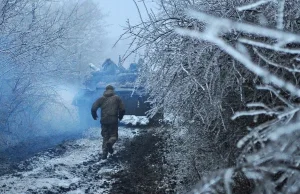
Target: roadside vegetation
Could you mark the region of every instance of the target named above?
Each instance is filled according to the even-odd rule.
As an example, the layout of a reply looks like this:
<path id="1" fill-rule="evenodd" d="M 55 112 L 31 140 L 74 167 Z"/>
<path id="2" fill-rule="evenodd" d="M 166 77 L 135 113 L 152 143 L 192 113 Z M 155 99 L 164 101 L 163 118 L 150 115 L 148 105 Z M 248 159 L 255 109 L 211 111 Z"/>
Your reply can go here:
<path id="1" fill-rule="evenodd" d="M 181 179 L 185 178 L 184 184 L 177 184 L 177 190 L 181 193 L 193 190 L 196 183 L 200 183 L 193 192 L 198 193 L 296 193 L 300 191 L 298 180 L 300 175 L 299 170 L 299 99 L 300 95 L 299 84 L 299 55 L 300 29 L 299 20 L 300 16 L 298 0 L 287 1 L 283 0 L 265 1 L 243 0 L 162 0 L 157 2 L 160 9 L 157 13 L 147 9 L 147 4 L 136 2 L 138 9 L 142 8 L 148 10 L 148 18 L 141 18 L 141 23 L 136 25 L 129 24 L 125 36 L 133 37 L 132 47 L 128 54 L 142 48 L 144 49 L 144 62 L 140 71 L 139 83 L 149 92 L 152 109 L 148 113 L 150 117 L 161 111 L 171 121 L 173 128 L 169 140 L 173 142 L 174 154 L 169 155 L 171 161 L 178 161 L 179 169 L 185 169 L 178 175 Z"/>

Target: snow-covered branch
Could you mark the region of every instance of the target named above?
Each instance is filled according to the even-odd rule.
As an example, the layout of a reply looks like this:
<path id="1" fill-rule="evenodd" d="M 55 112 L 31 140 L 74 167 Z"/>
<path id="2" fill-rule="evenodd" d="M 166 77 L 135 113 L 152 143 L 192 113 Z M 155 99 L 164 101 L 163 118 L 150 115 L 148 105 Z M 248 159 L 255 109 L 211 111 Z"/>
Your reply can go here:
<path id="1" fill-rule="evenodd" d="M 282 151 L 284 146 L 298 146 L 298 144 L 288 139 L 294 136 L 300 130 L 300 126 L 298 120 L 299 106 L 296 99 L 300 97 L 300 90 L 297 75 L 300 71 L 295 68 L 289 68 L 289 64 L 281 65 L 277 62 L 273 62 L 274 59 L 283 62 L 283 58 L 295 57 L 295 54 L 300 54 L 300 49 L 282 47 L 290 43 L 295 44 L 299 43 L 299 35 L 281 31 L 284 29 L 284 11 L 285 1 L 278 1 L 277 20 L 277 29 L 270 29 L 256 25 L 237 22 L 227 19 L 214 17 L 204 13 L 193 11 L 188 12 L 189 16 L 205 23 L 205 27 L 203 31 L 184 28 L 179 28 L 175 31 L 180 35 L 210 42 L 216 45 L 223 51 L 227 53 L 239 62 L 255 75 L 261 78 L 261 80 L 254 79 L 256 83 L 262 80 L 266 85 L 257 87 L 256 89 L 269 91 L 268 95 L 264 96 L 267 100 L 268 106 L 258 97 L 258 102 L 247 103 L 247 107 L 255 109 L 253 110 L 236 112 L 231 118 L 234 119 L 244 116 L 251 116 L 257 119 L 260 114 L 268 117 L 261 117 L 262 120 L 272 119 L 250 130 L 249 134 L 247 135 L 238 142 L 237 147 L 241 148 L 244 146 L 243 153 L 246 155 L 253 151 L 253 160 L 249 155 L 246 162 L 242 160 L 241 165 L 246 175 L 252 178 L 260 176 L 265 173 L 260 172 L 254 175 L 250 169 L 261 170 L 278 172 L 273 166 L 269 167 L 271 161 L 277 161 L 282 168 L 286 168 L 280 163 L 283 161 L 291 162 L 291 168 L 297 169 L 289 158 L 276 157 L 273 152 L 276 146 L 280 147 L 278 150 Z M 230 184 L 231 179 L 226 176 L 230 173 L 224 169 L 223 174 L 217 177 L 223 177 L 223 187 L 219 186 L 220 190 L 231 193 Z M 252 46 L 256 57 L 249 54 L 247 48 L 243 48 L 246 52 L 240 51 L 232 46 L 235 42 L 234 41 Z M 266 3 L 268 1 L 260 1 L 255 4 L 248 5 L 248 7 L 240 7 L 240 10 L 251 9 Z M 270 69 L 265 68 L 256 63 L 261 59 L 269 65 L 277 68 Z M 239 30 L 243 35 L 234 40 L 230 36 Z M 270 53 L 270 59 L 258 51 L 255 47 L 263 48 L 264 53 Z M 287 138 L 288 140 L 281 148 L 282 143 L 281 138 Z M 289 174 L 288 179 L 291 179 L 292 174 L 290 170 L 286 170 L 285 173 Z M 296 155 L 295 150 L 289 150 L 292 156 Z M 271 185 L 264 182 L 264 189 Z M 263 154 L 266 149 L 269 154 L 267 157 Z M 294 77 L 296 81 L 289 77 L 289 73 Z M 255 153 L 257 149 L 263 151 L 260 153 Z M 275 145 L 267 145 L 270 141 Z M 244 166 L 248 161 L 250 166 Z M 274 38 L 278 43 L 273 44 Z M 271 71 L 274 69 L 283 71 Z M 233 176 L 231 172 L 229 177 Z M 300 177 L 298 172 L 297 177 Z M 283 75 L 279 73 L 286 73 Z M 238 166 L 235 170 L 238 170 Z"/>
<path id="2" fill-rule="evenodd" d="M 190 76 L 194 81 L 196 84 L 200 86 L 202 90 L 206 90 L 205 89 L 202 85 L 203 84 L 201 84 L 187 71 L 181 63 L 180 65 L 184 72 L 186 72 L 186 74 Z"/>
<path id="3" fill-rule="evenodd" d="M 285 175 L 292 183 L 294 176 L 285 164 L 279 164 L 284 160 L 274 156 L 274 152 L 291 151 L 283 146 L 296 146 L 294 134 L 296 129 L 289 128 L 286 135 L 277 134 L 274 142 L 269 135 L 277 128 L 295 123 L 299 110 L 298 102 L 300 97 L 298 60 L 300 37 L 298 33 L 300 29 L 296 22 L 298 1 L 260 0 L 243 1 L 249 4 L 241 6 L 241 1 L 221 0 L 193 1 L 185 0 L 161 0 L 162 11 L 152 16 L 142 24 L 130 27 L 130 33 L 134 36 L 137 47 L 146 46 L 145 62 L 141 69 L 140 82 L 147 89 L 152 108 L 149 112 L 153 115 L 160 110 L 172 116 L 170 120 L 174 121 L 179 129 L 185 127 L 190 129 L 188 136 L 181 137 L 190 154 L 202 146 L 194 146 L 206 142 L 215 142 L 223 159 L 232 158 L 232 163 L 239 154 L 238 164 L 230 169 L 217 172 L 207 178 L 203 177 L 195 193 L 228 193 L 232 192 L 245 193 L 245 190 L 237 190 L 238 180 L 243 180 L 243 185 L 251 185 L 260 193 L 276 190 L 274 185 L 278 186 L 280 181 L 273 182 L 269 179 L 280 170 L 284 170 Z M 195 11 L 186 11 L 187 5 L 194 10 L 205 10 L 206 13 Z M 249 111 L 238 111 L 246 105 Z M 246 134 L 245 125 L 252 126 Z M 278 168 L 270 162 L 276 159 Z M 200 85 L 204 86 L 206 90 L 197 90 Z M 295 152 L 291 152 L 286 155 L 295 156 Z M 186 163 L 182 163 L 181 167 L 186 168 Z M 198 166 L 198 175 L 202 173 Z M 189 180 L 196 180 L 188 175 Z M 235 145 L 240 148 L 241 155 Z M 221 146 L 226 143 L 231 146 Z M 201 155 L 196 160 L 201 161 Z M 245 137 L 238 142 L 241 136 Z M 242 118 L 230 121 L 242 116 Z M 283 183 L 291 186 L 291 183 Z"/>
<path id="4" fill-rule="evenodd" d="M 277 29 L 282 30 L 284 29 L 284 12 L 285 0 L 277 0 L 278 2 L 278 6 L 277 21 Z"/>
<path id="5" fill-rule="evenodd" d="M 268 134 L 268 138 L 269 138 L 274 141 L 278 140 L 281 136 L 286 135 L 288 135 L 300 130 L 300 124 L 299 122 L 297 123 L 291 123 L 291 124 L 276 128 L 272 133 Z"/>
<path id="6" fill-rule="evenodd" d="M 257 2 L 242 6 L 238 7 L 237 8 L 238 11 L 252 10 L 253 9 L 260 6 L 273 1 L 274 0 L 259 0 L 261 1 L 257 1 Z"/>
<path id="7" fill-rule="evenodd" d="M 228 32 L 231 30 L 235 30 L 243 32 L 271 38 L 277 39 L 283 41 L 287 43 L 294 42 L 300 42 L 300 35 L 295 34 L 288 32 L 282 32 L 281 30 L 273 29 L 252 24 L 237 22 L 228 19 L 220 18 L 215 17 L 202 12 L 192 11 L 188 11 L 187 14 L 191 17 L 203 22 L 205 22 L 208 26 L 211 25 L 215 25 L 219 27 L 222 31 L 219 32 Z"/>
<path id="8" fill-rule="evenodd" d="M 271 50 L 281 52 L 292 54 L 300 54 L 300 49 L 293 49 L 283 48 L 268 44 L 256 41 L 250 40 L 251 39 L 240 38 L 238 41 L 242 43 L 250 45 Z"/>
<path id="9" fill-rule="evenodd" d="M 248 103 L 247 106 L 248 108 L 257 107 L 263 108 L 267 110 L 271 110 L 271 108 L 270 108 L 266 105 L 263 103 L 260 102 L 256 103 Z"/>
<path id="10" fill-rule="evenodd" d="M 271 116 L 278 115 L 279 113 L 274 111 L 260 110 L 253 110 L 249 111 L 243 111 L 235 113 L 232 117 L 233 121 L 234 120 L 237 118 L 244 116 L 251 116 L 262 115 L 266 115 Z"/>
<path id="11" fill-rule="evenodd" d="M 293 73 L 293 72 L 296 73 L 300 73 L 300 69 L 296 68 L 290 68 L 280 64 L 278 64 L 274 62 L 273 62 L 266 57 L 262 54 L 259 52 L 258 51 L 256 48 L 253 48 L 254 52 L 264 61 L 268 64 L 278 68 L 281 68 Z"/>
<path id="12" fill-rule="evenodd" d="M 280 91 L 274 89 L 272 86 L 268 85 L 269 86 L 257 86 L 255 87 L 259 90 L 267 90 L 271 92 L 279 99 L 289 107 L 292 108 L 294 108 L 294 105 L 286 99 L 281 95 L 280 96 Z"/>
<path id="13" fill-rule="evenodd" d="M 212 42 L 214 43 L 244 65 L 246 68 L 262 78 L 267 82 L 270 82 L 279 87 L 282 88 L 286 89 L 288 91 L 293 95 L 298 96 L 300 97 L 300 89 L 291 83 L 287 82 L 276 76 L 270 73 L 268 70 L 261 67 L 254 63 L 234 48 L 221 39 L 219 38 L 206 33 L 202 33 L 194 30 L 181 29 L 177 29 L 178 33 L 184 36 L 189 36 L 195 38 L 201 39 Z"/>

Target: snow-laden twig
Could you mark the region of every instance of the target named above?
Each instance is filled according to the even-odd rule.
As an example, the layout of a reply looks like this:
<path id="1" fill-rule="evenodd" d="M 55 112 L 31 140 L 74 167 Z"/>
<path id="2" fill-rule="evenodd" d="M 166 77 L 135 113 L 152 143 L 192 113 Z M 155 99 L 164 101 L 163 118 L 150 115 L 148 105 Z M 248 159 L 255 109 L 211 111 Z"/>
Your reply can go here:
<path id="1" fill-rule="evenodd" d="M 293 117 L 295 113 L 299 111 L 299 108 L 295 108 L 290 110 L 289 110 L 282 113 L 278 115 L 278 118 L 281 119 L 285 117 L 291 116 L 292 117 Z"/>
<path id="2" fill-rule="evenodd" d="M 286 67 L 284 66 L 273 62 L 268 59 L 260 53 L 258 52 L 256 48 L 253 48 L 254 52 L 264 61 L 270 65 L 275 66 L 273 67 L 281 68 L 293 73 L 300 73 L 300 69 Z"/>
<path id="3" fill-rule="evenodd" d="M 276 0 L 278 1 L 278 5 L 277 20 L 277 29 L 282 30 L 284 29 L 284 12 L 285 0 Z"/>
<path id="4" fill-rule="evenodd" d="M 288 107 L 293 108 L 294 106 L 286 99 L 282 96 L 280 95 L 280 91 L 275 90 L 272 86 L 257 86 L 255 87 L 259 90 L 267 90 L 271 92 L 276 95 L 276 97 L 288 106 Z"/>
<path id="5" fill-rule="evenodd" d="M 300 54 L 300 49 L 295 49 L 281 48 L 277 46 L 271 45 L 264 43 L 260 42 L 247 39 L 243 38 L 240 38 L 238 41 L 242 43 L 247 44 L 249 45 L 258 47 L 267 49 L 276 51 L 281 52 L 292 54 Z"/>
<path id="6" fill-rule="evenodd" d="M 211 191 L 211 186 L 216 184 L 221 181 L 221 177 L 217 177 L 213 179 L 208 182 L 199 189 L 201 190 L 196 189 L 193 191 L 195 194 L 200 193 L 205 193 Z"/>
<path id="7" fill-rule="evenodd" d="M 236 120 L 234 119 L 244 116 L 254 116 L 263 114 L 264 115 L 270 115 L 268 116 L 278 115 L 279 113 L 274 111 L 260 110 L 251 110 L 249 111 L 244 111 L 236 112 L 231 118 L 232 120 Z"/>
<path id="8" fill-rule="evenodd" d="M 260 6 L 270 2 L 272 2 L 272 0 L 260 0 L 260 1 L 250 4 L 238 7 L 237 8 L 238 11 L 252 10 L 253 9 Z"/>
<path id="9" fill-rule="evenodd" d="M 299 108 L 295 108 L 285 111 L 282 112 L 278 111 L 273 111 L 267 107 L 266 106 L 267 110 L 260 110 L 242 111 L 238 112 L 233 115 L 232 118 L 234 120 L 239 117 L 246 116 L 254 116 L 262 114 L 271 116 L 276 115 L 278 119 L 281 119 L 285 117 L 293 117 L 295 113 L 299 111 Z"/>
<path id="10" fill-rule="evenodd" d="M 266 37 L 268 37 L 281 40 L 282 41 L 286 41 L 286 43 L 293 42 L 300 42 L 300 35 L 298 35 L 293 33 L 285 32 L 280 31 L 282 30 L 272 29 L 256 25 L 238 22 L 231 20 L 223 18 L 218 18 L 214 16 L 209 15 L 205 13 L 191 10 L 186 13 L 191 17 L 204 22 L 208 24 L 212 24 L 217 25 L 223 29 L 231 30 L 233 29 L 247 33 L 254 34 Z"/>
<path id="11" fill-rule="evenodd" d="M 232 194 L 231 186 L 232 180 L 232 178 L 234 171 L 232 168 L 228 168 L 230 169 L 227 169 L 224 175 L 224 185 L 226 190 L 226 194 Z"/>
<path id="12" fill-rule="evenodd" d="M 268 70 L 261 67 L 256 64 L 254 64 L 251 60 L 247 58 L 241 53 L 221 39 L 221 38 L 213 36 L 210 35 L 205 32 L 204 33 L 194 30 L 190 30 L 178 28 L 176 31 L 180 34 L 184 36 L 189 36 L 195 38 L 204 40 L 209 41 L 217 45 L 218 46 L 237 60 L 243 64 L 246 68 L 262 78 L 267 82 L 273 83 L 275 85 L 288 91 L 293 95 L 300 97 L 300 89 L 293 85 L 293 84 L 281 79 L 275 75 L 271 74 Z"/>
<path id="13" fill-rule="evenodd" d="M 277 124 L 279 121 L 278 119 L 274 119 L 274 120 L 269 121 L 262 124 L 252 129 L 251 128 L 251 132 L 238 141 L 237 146 L 238 148 L 242 148 L 254 135 L 256 133 L 260 133 L 258 132 L 264 129 L 273 125 Z"/>
<path id="14" fill-rule="evenodd" d="M 282 135 L 287 135 L 295 132 L 296 131 L 300 130 L 300 122 L 296 122 L 298 123 L 294 123 L 280 127 L 276 128 L 273 132 L 268 135 L 268 138 L 274 141 L 278 140 Z"/>
<path id="15" fill-rule="evenodd" d="M 180 65 L 183 71 L 187 73 L 186 74 L 192 78 L 196 84 L 200 86 L 202 90 L 206 90 L 205 89 L 202 85 L 203 84 L 201 84 L 187 71 L 184 67 L 182 63 Z"/>
<path id="16" fill-rule="evenodd" d="M 259 103 L 248 103 L 247 106 L 249 108 L 254 107 L 258 107 L 263 108 L 267 110 L 271 110 L 268 106 L 263 103 L 257 102 Z"/>

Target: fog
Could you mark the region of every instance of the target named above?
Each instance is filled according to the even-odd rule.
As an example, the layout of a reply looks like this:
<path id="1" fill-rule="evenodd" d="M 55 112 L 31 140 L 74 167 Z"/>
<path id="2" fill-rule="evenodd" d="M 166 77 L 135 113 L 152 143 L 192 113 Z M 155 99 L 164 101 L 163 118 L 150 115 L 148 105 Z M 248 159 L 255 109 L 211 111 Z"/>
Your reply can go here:
<path id="1" fill-rule="evenodd" d="M 115 45 L 116 41 L 119 39 L 120 35 L 124 33 L 124 30 L 127 26 L 127 20 L 132 24 L 138 24 L 141 20 L 139 13 L 140 10 L 142 18 L 148 18 L 145 8 L 141 2 L 137 2 L 138 7 L 139 5 L 139 10 L 138 10 L 133 0 L 108 0 L 110 1 L 104 0 L 94 0 L 98 5 L 103 12 L 105 18 L 104 21 L 106 25 L 105 28 L 106 34 L 104 42 L 106 48 L 103 51 L 103 57 L 100 59 L 104 61 L 108 57 L 116 61 L 119 59 L 119 55 L 124 56 L 131 42 L 131 39 L 125 38 L 121 40 Z M 127 58 L 124 63 L 124 67 L 129 67 L 129 64 L 133 62 L 137 62 L 141 53 L 140 52 L 132 55 Z M 147 1 L 146 0 L 148 10 L 152 9 L 155 13 L 156 8 L 156 3 L 151 0 Z"/>
<path id="2" fill-rule="evenodd" d="M 72 103 L 74 97 L 78 91 L 78 89 L 71 85 L 57 85 L 57 101 L 53 103 L 49 103 L 46 108 L 47 109 L 40 114 L 41 121 L 40 125 L 44 125 L 46 135 L 49 135 L 55 133 L 60 133 L 69 132 L 74 133 L 84 129 L 80 128 L 77 108 Z"/>
<path id="3" fill-rule="evenodd" d="M 74 97 L 79 95 L 79 91 L 86 86 L 82 85 L 93 71 L 88 64 L 93 64 L 100 69 L 102 63 L 109 58 L 118 63 L 119 57 L 126 56 L 126 51 L 131 39 L 122 39 L 115 45 L 127 24 L 127 20 L 131 23 L 137 23 L 140 19 L 134 2 L 130 0 L 123 1 L 113 0 L 90 1 L 86 0 L 74 1 L 45 1 L 39 0 L 32 3 L 26 0 L 20 0 L 7 9 L 0 9 L 4 19 L 0 26 L 0 48 L 1 70 L 0 87 L 1 91 L 0 98 L 1 109 L 0 114 L 0 151 L 2 152 L 9 148 L 34 141 L 39 138 L 45 137 L 44 145 L 51 142 L 54 136 L 60 136 L 60 142 L 71 135 L 78 136 L 90 126 L 99 126 L 99 121 L 94 121 L 90 115 L 91 101 L 99 97 L 101 92 L 89 99 L 89 103 L 80 113 L 78 107 L 74 105 Z M 140 57 L 138 52 L 124 60 L 122 65 L 128 69 L 130 63 L 137 62 Z M 9 2 L 1 1 L 0 7 L 6 7 Z M 145 15 L 143 7 L 140 12 Z"/>
<path id="4" fill-rule="evenodd" d="M 119 193 L 115 183 L 126 193 L 191 193 L 288 193 L 300 193 L 299 179 L 300 137 L 300 109 L 299 105 L 300 93 L 300 24 L 299 0 L 284 1 L 239 0 L 61 0 L 6 0 L 0 2 L 0 171 L 8 175 L 0 175 L 0 193 L 20 193 L 15 188 L 30 193 L 96 193 L 107 193 L 102 188 L 112 189 L 112 193 Z M 115 85 L 117 94 L 123 99 L 127 115 L 145 116 L 152 117 L 149 126 L 139 128 L 132 126 L 120 127 L 120 138 L 113 153 L 111 149 L 112 142 L 101 139 L 100 123 L 91 118 L 91 107 L 94 101 L 101 96 L 107 84 Z M 24 189 L 29 183 L 33 188 Z M 102 141 L 104 150 L 99 149 Z M 137 125 L 142 123 L 135 118 Z M 107 159 L 107 149 L 110 153 Z M 132 88 L 136 89 L 133 95 Z"/>

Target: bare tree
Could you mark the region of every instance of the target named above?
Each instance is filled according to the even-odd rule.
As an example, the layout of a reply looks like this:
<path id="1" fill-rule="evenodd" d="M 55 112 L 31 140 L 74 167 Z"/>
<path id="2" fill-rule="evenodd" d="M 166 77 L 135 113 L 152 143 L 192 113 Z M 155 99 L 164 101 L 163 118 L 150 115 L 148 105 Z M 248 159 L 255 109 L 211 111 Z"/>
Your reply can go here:
<path id="1" fill-rule="evenodd" d="M 102 15 L 98 8 L 90 2 L 81 3 L 77 2 L 33 0 L 25 0 L 13 1 L 5 0 L 0 3 L 1 18 L 0 29 L 1 33 L 0 40 L 1 95 L 0 102 L 2 108 L 0 116 L 1 124 L 1 134 L 12 134 L 24 136 L 33 134 L 32 132 L 38 129 L 38 122 L 41 122 L 40 112 L 47 111 L 47 104 L 55 102 L 60 103 L 60 99 L 57 98 L 57 83 L 73 82 L 77 79 L 79 75 L 84 76 L 84 70 L 77 68 L 94 60 L 95 56 L 99 49 L 101 42 L 101 34 L 103 33 L 101 21 Z"/>

